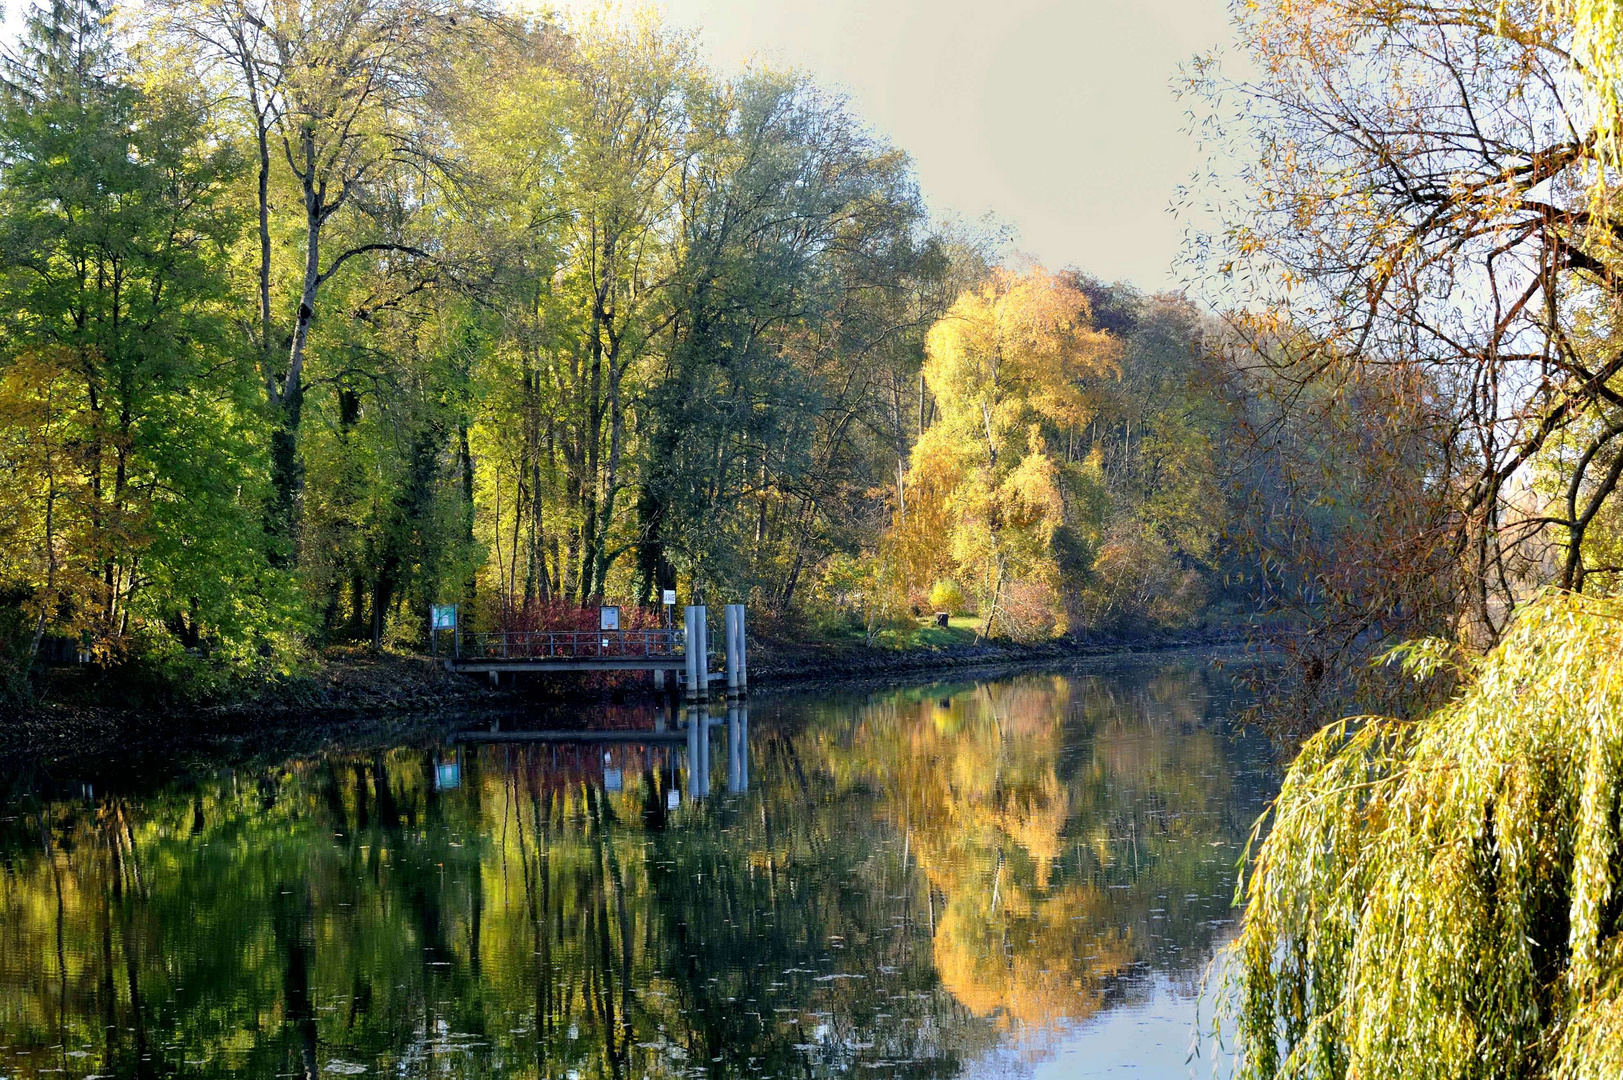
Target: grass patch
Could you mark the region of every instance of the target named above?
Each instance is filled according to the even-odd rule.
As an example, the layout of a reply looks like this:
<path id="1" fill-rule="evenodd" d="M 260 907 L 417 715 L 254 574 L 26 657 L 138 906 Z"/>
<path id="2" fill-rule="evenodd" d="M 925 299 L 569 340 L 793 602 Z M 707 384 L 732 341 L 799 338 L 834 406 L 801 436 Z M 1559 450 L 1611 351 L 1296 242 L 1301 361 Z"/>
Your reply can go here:
<path id="1" fill-rule="evenodd" d="M 938 648 L 974 644 L 979 619 L 972 616 L 955 616 L 949 619 L 948 627 L 937 627 L 933 618 L 922 619 L 906 647 Z"/>

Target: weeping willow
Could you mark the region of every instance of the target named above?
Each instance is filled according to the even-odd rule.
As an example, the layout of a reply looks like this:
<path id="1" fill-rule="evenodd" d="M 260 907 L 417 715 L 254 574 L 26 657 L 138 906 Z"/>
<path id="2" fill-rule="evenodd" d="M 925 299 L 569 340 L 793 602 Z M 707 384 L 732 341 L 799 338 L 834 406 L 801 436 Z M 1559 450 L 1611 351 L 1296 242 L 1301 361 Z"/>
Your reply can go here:
<path id="1" fill-rule="evenodd" d="M 1313 737 L 1289 769 L 1243 893 L 1247 908 L 1222 995 L 1246 1078 L 1615 1078 L 1623 1075 L 1623 855 L 1619 841 L 1620 794 L 1623 790 L 1623 603 L 1551 593 L 1524 610 L 1500 645 L 1466 672 L 1463 689 L 1447 704 L 1417 722 L 1365 717 L 1336 723 Z"/>

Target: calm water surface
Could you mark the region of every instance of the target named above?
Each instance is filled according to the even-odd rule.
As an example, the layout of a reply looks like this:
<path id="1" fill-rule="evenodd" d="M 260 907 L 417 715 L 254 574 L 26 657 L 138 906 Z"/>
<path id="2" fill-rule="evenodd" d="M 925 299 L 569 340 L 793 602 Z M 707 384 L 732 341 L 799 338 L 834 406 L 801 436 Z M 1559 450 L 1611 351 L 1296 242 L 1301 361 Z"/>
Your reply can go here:
<path id="1" fill-rule="evenodd" d="M 585 745 L 453 741 L 333 752 L 260 765 L 204 770 L 158 786 L 45 802 L 26 796 L 0 809 L 0 1077 L 527 1077 L 568 1080 L 662 1077 L 1207 1076 L 1210 1060 L 1188 1060 L 1201 975 L 1233 930 L 1234 863 L 1274 783 L 1266 745 L 1235 733 L 1226 677 L 1193 659 L 1128 665 L 1097 675 L 1031 676 L 855 695 L 771 696 L 692 725 L 651 712 L 579 720 L 666 729 L 661 742 Z"/>

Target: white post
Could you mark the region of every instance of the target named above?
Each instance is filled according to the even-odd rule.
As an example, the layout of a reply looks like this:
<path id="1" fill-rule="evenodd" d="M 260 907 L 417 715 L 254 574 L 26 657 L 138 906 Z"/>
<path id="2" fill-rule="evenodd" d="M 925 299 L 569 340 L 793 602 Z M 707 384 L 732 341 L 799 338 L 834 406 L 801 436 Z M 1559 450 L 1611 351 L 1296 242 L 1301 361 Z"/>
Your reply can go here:
<path id="1" fill-rule="evenodd" d="M 697 698 L 697 669 L 696 658 L 698 654 L 700 633 L 699 628 L 699 609 L 695 606 L 687 606 L 684 612 L 684 636 L 685 682 L 684 695 L 689 701 Z"/>
<path id="2" fill-rule="evenodd" d="M 696 653 L 697 681 L 696 693 L 699 700 L 706 701 L 709 696 L 709 663 L 708 656 L 709 648 L 707 607 L 701 604 L 697 609 L 698 633 Z"/>
<path id="3" fill-rule="evenodd" d="M 737 609 L 736 625 L 738 668 L 738 693 L 740 697 L 746 696 L 748 691 L 747 679 L 746 612 L 744 604 L 738 604 Z"/>
<path id="4" fill-rule="evenodd" d="M 709 795 L 711 761 L 710 756 L 709 715 L 706 707 L 702 704 L 687 708 L 687 727 L 689 758 L 689 794 L 692 799 L 703 799 Z"/>
<path id="5" fill-rule="evenodd" d="M 710 783 L 712 767 L 710 737 L 710 717 L 707 708 L 702 702 L 698 709 L 701 766 L 700 785 L 701 796 L 708 797 L 710 793 Z"/>
<path id="6" fill-rule="evenodd" d="M 687 714 L 688 770 L 688 792 L 690 799 L 696 800 L 702 797 L 701 780 L 703 765 L 701 758 L 703 751 L 702 744 L 707 738 L 707 733 L 701 730 L 704 725 L 698 719 L 698 709 L 688 708 Z"/>
<path id="7" fill-rule="evenodd" d="M 742 605 L 730 604 L 724 607 L 724 642 L 726 673 L 727 696 L 729 700 L 736 700 L 740 693 L 739 682 L 740 671 L 739 666 L 740 653 L 738 625 Z"/>

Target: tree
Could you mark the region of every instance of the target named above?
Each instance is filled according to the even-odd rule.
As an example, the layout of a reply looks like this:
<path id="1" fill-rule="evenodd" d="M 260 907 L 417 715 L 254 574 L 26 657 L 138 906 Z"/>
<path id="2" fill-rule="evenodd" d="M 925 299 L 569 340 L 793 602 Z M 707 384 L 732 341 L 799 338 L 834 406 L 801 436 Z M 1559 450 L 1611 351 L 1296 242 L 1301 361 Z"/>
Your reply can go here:
<path id="1" fill-rule="evenodd" d="M 1234 569 L 1237 553 L 1227 539 L 1235 508 L 1223 484 L 1235 423 L 1224 401 L 1225 383 L 1208 359 L 1219 334 L 1211 319 L 1180 295 L 1145 296 L 1125 284 L 1106 286 L 1083 275 L 1074 276 L 1076 287 L 1091 299 L 1095 324 L 1121 341 L 1120 378 L 1103 385 L 1097 415 L 1066 456 L 1096 455 L 1107 498 L 1101 541 L 1080 598 L 1081 626 L 1091 631 L 1120 633 L 1186 625 L 1203 615 L 1212 594 L 1224 594 L 1221 573 Z"/>
<path id="2" fill-rule="evenodd" d="M 1552 578 L 1570 589 L 1611 588 L 1620 568 L 1594 558 L 1594 524 L 1613 500 L 1623 467 L 1616 440 L 1623 430 L 1614 308 L 1619 295 L 1609 133 L 1617 130 L 1615 92 L 1574 75 L 1573 58 L 1606 39 L 1587 30 L 1609 5 L 1575 4 L 1592 19 L 1576 28 L 1542 3 L 1438 5 L 1350 2 L 1255 5 L 1240 12 L 1238 27 L 1261 75 L 1251 84 L 1229 85 L 1204 64 L 1195 83 L 1218 103 L 1213 116 L 1263 148 L 1236 178 L 1251 195 L 1207 254 L 1251 310 L 1240 320 L 1240 362 L 1291 388 L 1282 400 L 1309 406 L 1385 383 L 1403 405 L 1385 421 L 1415 432 L 1438 451 L 1427 467 L 1429 511 L 1384 537 L 1419 593 L 1440 562 L 1458 565 L 1451 602 L 1467 635 L 1489 642 L 1502 630 L 1516 601 L 1547 576 L 1543 547 L 1562 548 Z M 1366 622 L 1365 642 L 1398 628 Z"/>
<path id="3" fill-rule="evenodd" d="M 471 171 L 485 182 L 467 201 L 464 242 L 486 254 L 481 301 L 491 306 L 501 345 L 481 359 L 482 414 L 471 443 L 480 462 L 481 537 L 490 546 L 501 607 L 554 598 L 584 603 L 614 587 L 648 600 L 683 576 L 694 588 L 760 589 L 762 601 L 787 607 L 803 570 L 843 541 L 820 536 L 832 521 L 864 516 L 873 437 L 886 429 L 879 392 L 893 371 L 916 371 L 918 342 L 931 316 L 920 293 L 948 261 L 918 230 L 921 213 L 904 157 L 872 140 L 848 113 L 801 78 L 761 70 L 723 81 L 698 67 L 690 38 L 642 20 L 621 23 L 599 15 L 583 21 L 568 38 L 541 26 L 514 37 L 515 49 L 469 66 L 465 135 Z"/>
<path id="4" fill-rule="evenodd" d="M 0 112 L 0 253 L 0 297 L 6 313 L 7 342 L 0 357 L 0 421 L 17 483 L 5 486 L 6 517 L 21 548 L 9 561 L 35 615 L 31 653 L 47 632 L 84 638 L 104 662 L 128 650 L 137 632 L 156 634 L 249 657 L 277 629 L 286 590 L 266 574 L 261 547 L 242 531 L 256 508 L 257 431 L 241 412 L 244 383 L 225 316 L 227 252 L 239 229 L 225 196 L 235 165 L 228 148 L 210 144 L 203 99 L 168 86 L 142 92 L 128 80 L 99 6 L 61 0 L 30 14 L 25 40 L 8 62 Z M 234 591 L 246 588 L 259 594 L 247 602 Z"/>
<path id="5" fill-rule="evenodd" d="M 912 351 L 930 316 L 926 293 L 943 260 L 919 229 L 922 213 L 904 155 L 874 140 L 840 102 L 831 100 L 802 78 L 757 70 L 716 88 L 701 103 L 707 137 L 683 177 L 680 217 L 681 257 L 668 292 L 666 347 L 650 398 L 649 446 L 640 463 L 636 532 L 639 589 L 645 597 L 683 571 L 700 588 L 726 584 L 781 612 L 789 608 L 805 571 L 832 550 L 853 548 L 874 535 L 866 490 L 876 460 L 872 437 L 887 438 L 882 411 L 888 373 Z"/>
<path id="6" fill-rule="evenodd" d="M 157 8 L 159 32 L 181 46 L 196 71 L 225 81 L 242 108 L 257 157 L 256 316 L 247 322 L 261 382 L 275 418 L 271 448 L 273 499 L 268 507 L 266 527 L 287 562 L 297 562 L 303 479 L 298 439 L 308 382 L 306 371 L 312 331 L 324 290 L 346 264 L 368 262 L 374 279 L 394 295 L 423 287 L 417 264 L 430 259 L 424 242 L 408 232 L 414 213 L 424 204 L 442 158 L 430 133 L 435 114 L 432 104 L 447 76 L 452 35 L 463 45 L 474 39 L 463 31 L 479 14 L 458 4 L 394 0 L 322 0 L 316 4 L 247 0 L 204 4 L 175 0 Z M 297 265 L 285 267 L 274 258 L 278 210 L 290 203 L 298 207 L 289 225 L 301 251 Z"/>
<path id="7" fill-rule="evenodd" d="M 500 298 L 505 339 L 513 355 L 501 361 L 506 388 L 489 402 L 495 410 L 479 434 L 506 459 L 489 484 L 508 483 L 511 519 L 506 591 L 518 600 L 557 596 L 581 604 L 602 597 L 610 567 L 618 555 L 609 538 L 625 483 L 625 462 L 635 433 L 628 428 L 628 405 L 642 388 L 640 367 L 658 325 L 677 241 L 672 215 L 683 167 L 692 152 L 691 100 L 704 94 L 690 36 L 661 27 L 647 15 L 622 25 L 600 12 L 580 25 L 567 51 L 553 49 L 544 28 L 525 35 L 505 94 L 475 103 L 471 132 L 477 171 L 491 182 L 491 194 L 474 202 L 486 225 L 479 231 L 499 245 L 490 298 Z M 507 422 L 516 412 L 525 420 L 515 431 Z M 510 527 L 498 520 L 496 539 Z"/>
<path id="8" fill-rule="evenodd" d="M 1019 274 L 998 270 L 987 284 L 965 293 L 929 331 L 924 376 L 941 417 L 916 443 L 907 482 L 919 521 L 938 518 L 920 505 L 938 501 L 951 525 L 949 539 L 953 568 L 979 595 L 982 637 L 991 632 L 1005 588 L 1020 581 L 1040 585 L 1053 595 L 1047 606 L 1063 630 L 1060 590 L 1074 587 L 1090 562 L 1087 552 L 1102 493 L 1094 465 L 1069 459 L 1068 449 L 1096 415 L 1102 383 L 1116 373 L 1120 344 L 1090 324 L 1091 305 L 1081 291 L 1038 268 Z M 907 542 L 916 549 L 940 540 L 915 531 Z"/>
<path id="9" fill-rule="evenodd" d="M 1523 607 L 1497 648 L 1467 667 L 1462 694 L 1418 721 L 1368 717 L 1331 724 L 1312 738 L 1289 769 L 1244 889 L 1247 909 L 1225 998 L 1237 1030 L 1241 1077 L 1473 1077 L 1548 1076 L 1565 1080 L 1616 1075 L 1623 1062 L 1617 877 L 1620 855 L 1617 821 L 1620 615 L 1616 601 L 1556 594 Z M 1404 668 L 1421 675 L 1461 662 L 1455 648 L 1434 639 L 1406 651 Z"/>

